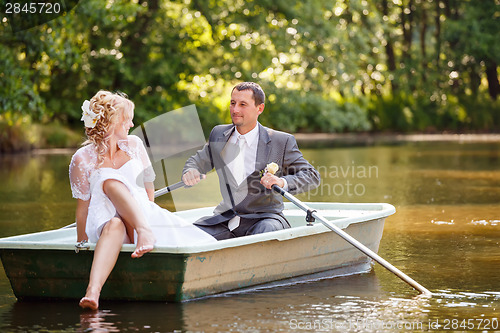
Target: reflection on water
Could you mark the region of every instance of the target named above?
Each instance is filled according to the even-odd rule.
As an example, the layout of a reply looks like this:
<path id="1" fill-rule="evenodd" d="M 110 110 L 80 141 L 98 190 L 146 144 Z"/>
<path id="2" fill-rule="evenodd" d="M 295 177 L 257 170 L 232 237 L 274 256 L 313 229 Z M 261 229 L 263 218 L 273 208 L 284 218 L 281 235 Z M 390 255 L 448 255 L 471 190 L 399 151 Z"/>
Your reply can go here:
<path id="1" fill-rule="evenodd" d="M 106 332 L 139 331 L 162 332 L 182 329 L 182 307 L 176 304 L 144 303 L 112 303 L 106 304 L 114 310 L 105 307 L 97 311 L 81 311 L 76 303 L 64 302 L 17 302 L 2 316 L 9 324 L 2 328 L 8 331 L 28 331 L 32 330 L 47 331 L 60 330 L 86 332 Z"/>
<path id="2" fill-rule="evenodd" d="M 66 155 L 14 155 L 0 156 L 0 233 L 0 237 L 52 229 L 74 222 L 74 211 L 75 203 L 71 196 L 68 178 L 68 169 L 70 156 Z"/>
<path id="3" fill-rule="evenodd" d="M 149 332 L 226 332 L 230 331 L 287 332 L 294 331 L 317 332 L 338 332 L 353 331 L 357 332 L 390 331 L 402 331 L 425 332 L 437 320 L 444 326 L 446 319 L 460 318 L 464 316 L 468 319 L 494 320 L 493 314 L 500 297 L 498 292 L 473 293 L 438 290 L 436 296 L 432 298 L 381 291 L 378 274 L 372 272 L 362 275 L 323 280 L 282 287 L 214 297 L 178 304 L 149 303 L 141 302 L 131 303 L 103 302 L 101 310 L 95 312 L 81 311 L 75 303 L 61 302 L 44 303 L 40 302 L 21 302 L 13 304 L 7 312 L 2 315 L 2 320 L 6 323 L 2 328 L 7 331 L 44 331 L 111 332 L 132 331 Z M 492 310 L 489 315 L 483 316 L 488 309 Z"/>
<path id="4" fill-rule="evenodd" d="M 16 332 L 27 331 L 117 331 L 169 332 L 182 331 L 222 332 L 227 331 L 274 332 L 305 331 L 362 332 L 385 331 L 465 331 L 473 328 L 480 331 L 500 331 L 498 308 L 500 297 L 500 168 L 500 144 L 468 144 L 422 143 L 389 146 L 307 149 L 303 154 L 321 171 L 323 183 L 319 189 L 299 196 L 301 200 L 349 202 L 389 202 L 396 206 L 397 213 L 387 219 L 379 254 L 437 295 L 431 298 L 419 297 L 414 290 L 378 264 L 371 273 L 208 298 L 179 304 L 101 302 L 102 309 L 96 313 L 80 311 L 76 302 L 16 302 L 4 272 L 0 268 L 0 330 Z M 60 227 L 73 222 L 75 203 L 71 196 L 67 179 L 69 155 L 0 156 L 0 237 Z M 188 201 L 196 189 L 180 189 L 174 207 L 190 208 L 194 205 L 215 205 L 218 199 L 205 194 L 211 189 L 200 188 L 200 199 Z M 173 209 L 172 197 L 167 195 L 158 202 L 165 207 Z M 212 174 L 205 186 L 218 183 Z"/>

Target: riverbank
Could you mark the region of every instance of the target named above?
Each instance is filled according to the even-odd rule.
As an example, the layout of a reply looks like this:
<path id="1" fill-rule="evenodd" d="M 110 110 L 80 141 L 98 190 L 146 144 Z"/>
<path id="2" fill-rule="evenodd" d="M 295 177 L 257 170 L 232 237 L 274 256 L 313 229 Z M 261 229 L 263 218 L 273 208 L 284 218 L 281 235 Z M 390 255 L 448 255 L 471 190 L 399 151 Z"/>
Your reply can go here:
<path id="1" fill-rule="evenodd" d="M 336 146 L 360 146 L 383 145 L 392 145 L 413 142 L 448 142 L 473 143 L 500 142 L 500 134 L 493 133 L 481 134 L 407 134 L 385 133 L 296 133 L 294 135 L 298 143 L 302 147 L 325 146 L 335 147 Z M 19 153 L 56 155 L 61 154 L 73 154 L 79 146 L 77 145 L 73 147 L 49 148 L 37 148 Z"/>
<path id="2" fill-rule="evenodd" d="M 57 121 L 46 123 L 34 123 L 30 117 L 26 115 L 19 115 L 5 114 L 0 116 L 0 155 L 23 153 L 29 153 L 38 149 L 53 149 L 77 147 L 82 142 L 84 135 L 82 130 L 75 130 Z"/>
<path id="3" fill-rule="evenodd" d="M 500 142 L 500 134 L 493 133 L 481 134 L 452 134 L 448 133 L 438 134 L 408 134 L 386 133 L 298 133 L 294 135 L 299 144 L 309 146 L 314 144 L 338 146 L 363 145 L 389 145 L 410 142 L 456 142 L 463 143 L 486 142 Z"/>

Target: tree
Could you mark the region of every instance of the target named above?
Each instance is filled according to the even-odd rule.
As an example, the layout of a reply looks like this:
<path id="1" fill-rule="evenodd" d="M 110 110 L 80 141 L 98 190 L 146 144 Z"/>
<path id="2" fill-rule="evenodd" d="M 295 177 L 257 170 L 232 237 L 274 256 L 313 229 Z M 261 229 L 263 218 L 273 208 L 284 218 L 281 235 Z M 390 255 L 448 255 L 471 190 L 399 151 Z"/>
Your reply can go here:
<path id="1" fill-rule="evenodd" d="M 476 129 L 493 128 L 500 125 L 495 113 L 500 86 L 498 81 L 499 47 L 496 39 L 498 24 L 495 1 L 417 0 L 380 1 L 318 0 L 299 1 L 277 0 L 238 1 L 234 0 L 156 0 L 150 1 L 86 0 L 66 15 L 31 29 L 14 33 L 10 31 L 8 18 L 1 21 L 0 29 L 0 113 L 25 113 L 42 122 L 55 120 L 80 127 L 80 104 L 101 89 L 126 92 L 136 104 L 136 124 L 162 113 L 190 104 L 196 104 L 206 131 L 216 124 L 229 121 L 228 104 L 230 89 L 237 81 L 250 80 L 261 83 L 268 96 L 265 112 L 260 119 L 268 125 L 290 131 L 322 131 L 411 130 Z"/>

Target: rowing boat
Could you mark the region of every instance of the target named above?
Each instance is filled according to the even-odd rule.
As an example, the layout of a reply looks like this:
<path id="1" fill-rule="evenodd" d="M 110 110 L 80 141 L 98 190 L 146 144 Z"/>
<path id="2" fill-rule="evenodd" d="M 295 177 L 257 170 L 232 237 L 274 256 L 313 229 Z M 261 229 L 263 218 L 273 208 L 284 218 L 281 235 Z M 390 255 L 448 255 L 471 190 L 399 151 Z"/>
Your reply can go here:
<path id="1" fill-rule="evenodd" d="M 134 244 L 124 244 L 116 264 L 101 292 L 101 300 L 133 300 L 178 302 L 232 291 L 280 285 L 320 278 L 342 276 L 367 272 L 373 267 L 371 259 L 320 223 L 309 223 L 305 221 L 306 214 L 287 201 L 284 213 L 292 228 L 273 232 L 230 239 L 208 244 L 187 244 L 181 247 L 158 246 L 150 253 L 139 259 L 129 257 L 135 248 Z M 4 238 L 0 239 L 0 256 L 14 293 L 18 299 L 78 299 L 85 294 L 95 245 L 91 243 L 82 249 L 75 247 L 77 229 L 73 227 Z M 369 204 L 361 203 L 353 204 L 316 202 L 307 204 L 319 212 L 329 221 L 346 232 L 373 251 L 377 253 L 382 236 L 385 219 L 396 211 L 392 205 L 383 203 Z M 181 217 L 192 222 L 203 216 L 212 215 L 213 206 L 176 212 Z"/>

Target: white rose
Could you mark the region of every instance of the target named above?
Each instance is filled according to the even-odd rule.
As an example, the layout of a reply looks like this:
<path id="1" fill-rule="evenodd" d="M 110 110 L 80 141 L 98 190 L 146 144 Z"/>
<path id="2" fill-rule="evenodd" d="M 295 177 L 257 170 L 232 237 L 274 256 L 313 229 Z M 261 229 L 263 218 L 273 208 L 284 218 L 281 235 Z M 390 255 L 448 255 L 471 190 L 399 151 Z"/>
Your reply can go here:
<path id="1" fill-rule="evenodd" d="M 279 169 L 279 167 L 275 162 L 271 162 L 273 163 L 267 164 L 266 168 L 267 172 L 268 172 L 274 175 Z"/>

